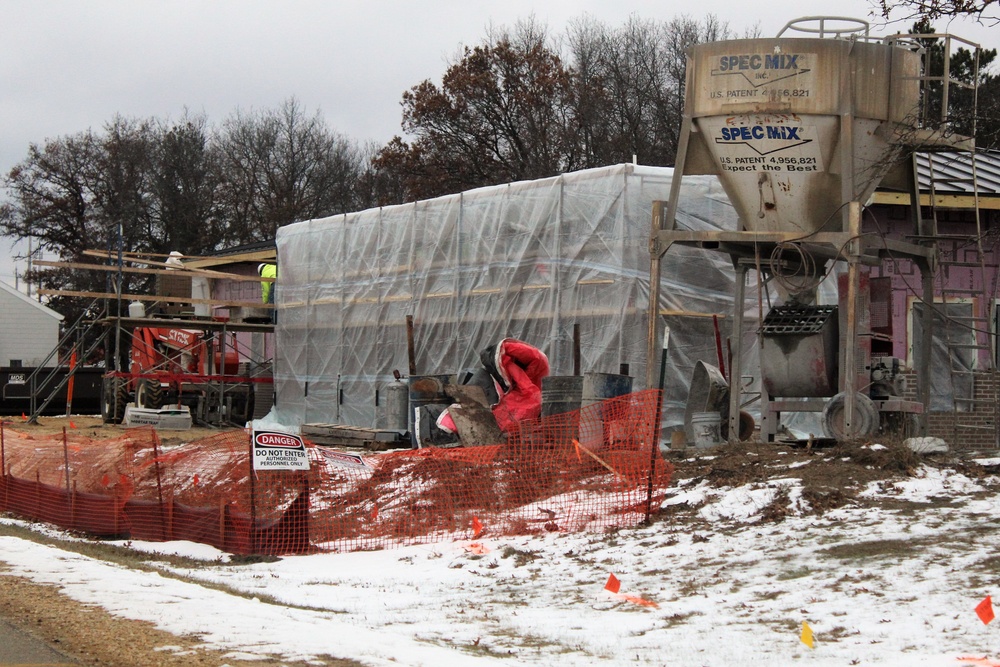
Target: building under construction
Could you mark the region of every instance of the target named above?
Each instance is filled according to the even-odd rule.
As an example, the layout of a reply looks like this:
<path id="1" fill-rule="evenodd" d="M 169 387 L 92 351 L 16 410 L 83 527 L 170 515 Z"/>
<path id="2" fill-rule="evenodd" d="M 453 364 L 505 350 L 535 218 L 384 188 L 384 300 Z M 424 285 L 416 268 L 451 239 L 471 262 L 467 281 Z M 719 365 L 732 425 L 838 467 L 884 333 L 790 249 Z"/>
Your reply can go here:
<path id="1" fill-rule="evenodd" d="M 978 47 L 948 35 L 872 37 L 862 21 L 818 18 L 793 21 L 778 37 L 698 44 L 689 53 L 685 115 L 675 169 L 624 164 L 291 224 L 278 229 L 273 419 L 289 426 L 320 424 L 375 430 L 412 428 L 412 406 L 390 400 L 396 378 L 454 378 L 479 366 L 481 350 L 511 336 L 535 346 L 547 355 L 554 379 L 596 374 L 632 377 L 632 389 L 663 387 L 665 440 L 691 441 L 692 414 L 716 412 L 725 438 L 941 436 L 955 449 L 986 450 L 998 445 L 997 300 L 1000 224 L 1000 153 L 975 150 L 974 136 L 957 135 L 951 127 L 953 99 L 974 96 L 975 88 L 948 76 L 950 55 L 960 46 L 978 55 Z M 245 305 L 260 301 L 252 266 L 264 256 L 248 255 L 234 265 L 243 278 L 205 282 L 211 312 L 192 313 L 230 330 L 254 314 Z M 198 306 L 197 279 L 179 299 Z M 185 268 L 209 269 L 218 260 L 185 261 Z"/>
<path id="2" fill-rule="evenodd" d="M 780 37 L 698 45 L 690 53 L 686 115 L 676 170 L 625 165 L 482 189 L 420 202 L 295 223 L 278 230 L 277 416 L 288 423 L 342 423 L 365 427 L 380 426 L 381 393 L 397 370 L 412 368 L 418 376 L 455 374 L 476 365 L 480 350 L 508 335 L 532 343 L 547 353 L 555 376 L 628 372 L 638 385 L 657 386 L 662 331 L 671 331 L 665 354 L 665 427 L 679 430 L 690 418 L 689 383 L 698 361 L 720 368 L 725 382 L 724 431 L 738 437 L 742 412 L 755 414 L 763 440 L 781 438 L 788 418 L 812 413 L 834 437 L 868 437 L 884 432 L 943 435 L 955 448 L 996 447 L 995 327 L 997 155 L 975 152 L 973 139 L 950 131 L 947 93 L 961 84 L 931 70 L 926 41 L 912 37 L 872 38 L 863 22 L 814 19 L 792 23 Z M 939 35 L 943 52 L 974 46 Z"/>

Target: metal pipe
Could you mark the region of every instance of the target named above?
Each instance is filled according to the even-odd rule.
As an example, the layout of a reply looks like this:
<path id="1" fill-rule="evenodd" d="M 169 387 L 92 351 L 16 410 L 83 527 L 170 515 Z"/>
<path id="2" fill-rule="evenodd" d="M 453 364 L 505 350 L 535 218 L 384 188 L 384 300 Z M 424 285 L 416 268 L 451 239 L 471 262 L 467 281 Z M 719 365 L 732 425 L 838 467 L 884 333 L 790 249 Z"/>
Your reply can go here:
<path id="1" fill-rule="evenodd" d="M 921 335 L 921 359 L 915 359 L 917 373 L 918 397 L 924 408 L 919 417 L 919 436 L 927 436 L 930 402 L 931 367 L 934 319 L 934 280 L 932 271 L 929 264 L 921 263 L 921 270 L 923 307 L 921 317 L 922 330 Z"/>
<path id="2" fill-rule="evenodd" d="M 857 362 L 859 273 L 858 260 L 860 240 L 860 202 L 852 201 L 848 206 L 848 229 L 850 236 L 845 251 L 848 264 L 846 329 L 844 339 L 845 346 L 840 389 L 845 392 L 844 417 L 844 434 L 849 437 L 856 435 L 854 420 L 856 406 Z"/>
<path id="3" fill-rule="evenodd" d="M 649 299 L 647 311 L 647 329 L 646 372 L 645 388 L 649 389 L 654 386 L 655 379 L 654 360 L 656 356 L 656 347 L 659 319 L 659 302 L 661 269 L 660 264 L 662 256 L 657 239 L 661 224 L 663 209 L 663 202 L 654 201 L 652 211 L 652 232 L 650 240 L 650 256 Z M 674 178 L 677 178 L 676 171 Z"/>
<path id="4" fill-rule="evenodd" d="M 412 315 L 406 315 L 405 319 L 406 327 L 407 350 L 408 362 L 408 372 L 410 376 L 416 375 L 416 357 L 414 339 L 414 321 Z"/>
<path id="5" fill-rule="evenodd" d="M 644 522 L 647 526 L 651 522 L 653 485 L 656 466 L 656 457 L 659 451 L 659 445 L 662 428 L 662 417 L 663 395 L 665 384 L 666 368 L 670 331 L 667 325 L 664 332 L 659 370 L 658 390 L 657 394 L 653 436 L 650 447 L 649 473 L 647 483 L 647 496 Z"/>
<path id="6" fill-rule="evenodd" d="M 733 444 L 739 441 L 739 429 L 741 400 L 740 389 L 740 379 L 742 375 L 743 352 L 742 335 L 747 267 L 737 261 L 735 269 L 736 273 L 736 293 L 734 302 L 733 325 L 731 336 L 735 341 L 729 372 L 730 381 L 729 402 L 729 424 L 728 441 Z"/>
<path id="7" fill-rule="evenodd" d="M 573 338 L 572 343 L 573 347 L 572 351 L 573 361 L 573 376 L 581 376 L 581 340 L 580 323 L 574 323 L 573 328 Z"/>

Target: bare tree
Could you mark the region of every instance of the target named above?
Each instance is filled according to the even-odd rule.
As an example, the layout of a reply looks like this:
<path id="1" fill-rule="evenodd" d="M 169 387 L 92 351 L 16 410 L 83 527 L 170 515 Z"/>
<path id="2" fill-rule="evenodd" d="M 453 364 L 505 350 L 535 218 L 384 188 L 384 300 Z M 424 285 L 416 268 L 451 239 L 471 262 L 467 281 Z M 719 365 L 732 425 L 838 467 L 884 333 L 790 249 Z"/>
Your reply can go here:
<path id="1" fill-rule="evenodd" d="M 221 178 L 217 151 L 211 143 L 211 135 L 205 116 L 186 116 L 176 123 L 160 122 L 156 124 L 156 139 L 152 147 L 152 173 L 150 185 L 153 226 L 162 247 L 188 254 L 200 254 L 217 250 L 226 233 L 226 221 L 221 217 L 217 199 Z"/>
<path id="2" fill-rule="evenodd" d="M 571 149 L 575 155 L 575 161 L 583 167 L 595 167 L 614 162 L 612 155 L 618 150 L 613 146 L 615 134 L 608 123 L 611 106 L 610 91 L 606 85 L 604 58 L 607 47 L 607 27 L 589 15 L 570 21 L 562 40 L 570 62 L 571 92 L 570 102 L 573 108 L 572 138 Z"/>
<path id="3" fill-rule="evenodd" d="M 154 123 L 150 120 L 138 120 L 117 116 L 105 127 L 101 141 L 96 173 L 97 177 L 95 188 L 102 226 L 108 230 L 121 229 L 126 247 L 131 250 L 151 252 L 159 251 L 156 241 L 159 237 L 151 212 L 152 152 L 155 141 Z M 102 239 L 86 239 L 92 244 L 102 245 Z"/>
<path id="4" fill-rule="evenodd" d="M 72 136 L 47 141 L 43 146 L 30 144 L 26 158 L 6 175 L 5 184 L 10 197 L 0 208 L 0 229 L 5 235 L 20 239 L 33 237 L 41 248 L 58 253 L 63 258 L 75 260 L 87 239 L 103 238 L 103 221 L 100 216 L 97 202 L 98 166 L 101 150 L 100 140 L 89 131 Z"/>
<path id="5" fill-rule="evenodd" d="M 224 122 L 218 141 L 222 171 L 220 188 L 221 214 L 227 221 L 227 239 L 230 243 L 272 240 L 279 226 L 299 220 L 335 214 L 355 209 L 357 202 L 354 185 L 361 173 L 362 151 L 352 142 L 329 129 L 319 112 L 309 117 L 295 98 L 290 98 L 279 109 L 256 112 L 237 112 Z"/>
<path id="6" fill-rule="evenodd" d="M 47 141 L 44 147 L 30 145 L 27 158 L 13 168 L 4 180 L 10 199 L 0 210 L 0 232 L 19 239 L 30 237 L 63 260 L 82 261 L 87 248 L 163 253 L 174 249 L 190 253 L 218 247 L 218 225 L 211 220 L 214 192 L 211 160 L 206 153 L 204 121 L 187 119 L 177 124 L 115 117 L 100 134 L 89 132 Z M 109 291 L 108 275 L 63 268 L 39 268 L 28 278 L 45 288 L 85 291 Z M 73 320 L 84 302 L 59 296 L 49 303 Z M 122 286 L 125 291 L 150 289 L 150 277 L 127 273 Z"/>
<path id="7" fill-rule="evenodd" d="M 895 12 L 902 12 L 901 20 L 921 20 L 932 21 L 960 17 L 969 17 L 986 25 L 1000 25 L 1000 0 L 898 0 L 894 2 L 887 0 L 878 0 L 874 5 L 878 8 L 884 18 L 889 19 L 891 14 Z"/>
<path id="8" fill-rule="evenodd" d="M 659 22 L 632 17 L 621 27 L 613 28 L 589 18 L 578 19 L 570 24 L 565 41 L 570 58 L 578 136 L 586 156 L 588 166 L 626 161 L 634 157 L 643 164 L 670 165 L 675 158 L 683 109 L 686 56 L 687 49 L 697 43 L 729 37 L 728 26 L 711 15 L 700 22 L 685 17 Z"/>

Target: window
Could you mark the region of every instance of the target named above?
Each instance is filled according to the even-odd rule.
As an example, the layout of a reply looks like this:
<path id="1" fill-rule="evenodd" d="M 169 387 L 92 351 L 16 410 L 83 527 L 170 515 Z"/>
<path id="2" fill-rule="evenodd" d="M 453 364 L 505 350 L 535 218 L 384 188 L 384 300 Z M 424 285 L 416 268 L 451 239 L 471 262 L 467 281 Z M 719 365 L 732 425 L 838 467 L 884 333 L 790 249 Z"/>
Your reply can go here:
<path id="1" fill-rule="evenodd" d="M 930 410 L 935 411 L 970 411 L 973 392 L 973 372 L 977 366 L 977 350 L 973 347 L 976 343 L 975 333 L 969 323 L 974 312 L 974 303 L 970 300 L 958 300 L 946 302 L 935 302 L 932 318 L 932 346 L 930 358 Z M 927 358 L 921 352 L 922 342 L 924 303 L 911 298 L 909 317 L 908 366 L 914 368 L 917 361 Z"/>

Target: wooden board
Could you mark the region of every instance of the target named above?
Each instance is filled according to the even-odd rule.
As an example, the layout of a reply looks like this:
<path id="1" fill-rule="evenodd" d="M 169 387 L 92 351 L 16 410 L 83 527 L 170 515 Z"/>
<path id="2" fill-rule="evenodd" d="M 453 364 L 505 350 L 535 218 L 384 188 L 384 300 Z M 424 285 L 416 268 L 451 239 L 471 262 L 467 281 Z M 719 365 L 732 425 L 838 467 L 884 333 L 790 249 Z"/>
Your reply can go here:
<path id="1" fill-rule="evenodd" d="M 182 264 L 180 266 L 152 260 L 141 259 L 132 257 L 123 257 L 122 260 L 135 264 L 140 264 L 159 267 L 170 270 L 187 272 L 193 275 L 201 275 L 226 278 L 231 278 L 234 274 L 207 269 L 187 268 Z M 112 261 L 117 261 L 117 255 L 111 255 L 100 251 L 84 250 L 81 254 Z M 266 281 L 275 279 L 264 279 L 257 276 L 251 278 L 256 281 Z"/>
<path id="2" fill-rule="evenodd" d="M 259 276 L 238 275 L 224 272 L 201 269 L 192 269 L 167 265 L 162 263 L 142 262 L 167 267 L 165 268 L 144 268 L 140 267 L 94 264 L 64 261 L 36 260 L 32 263 L 35 266 L 116 272 L 159 275 L 171 275 L 198 276 L 216 278 L 224 278 L 236 281 L 259 282 L 274 282 L 275 278 L 263 278 Z M 136 261 L 127 259 L 123 261 Z"/>
<path id="3" fill-rule="evenodd" d="M 124 300 L 135 301 L 183 303 L 188 304 L 204 304 L 231 307 L 246 307 L 253 308 L 274 309 L 274 304 L 266 304 L 259 301 L 228 301 L 208 299 L 198 299 L 174 296 L 129 294 L 123 294 L 119 296 Z M 91 298 L 117 299 L 119 295 L 114 293 L 65 290 L 58 290 L 41 288 L 35 291 L 41 295 L 65 296 Z"/>

